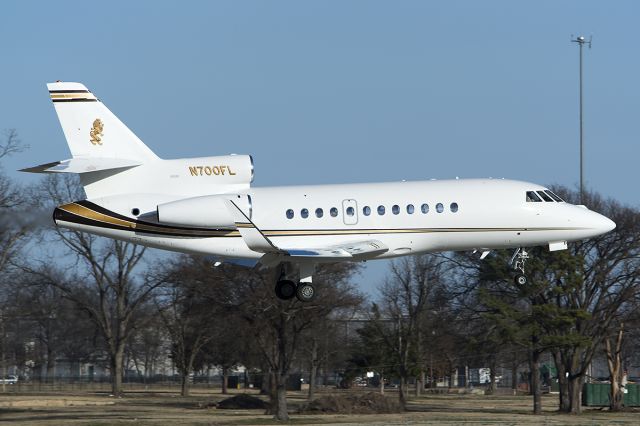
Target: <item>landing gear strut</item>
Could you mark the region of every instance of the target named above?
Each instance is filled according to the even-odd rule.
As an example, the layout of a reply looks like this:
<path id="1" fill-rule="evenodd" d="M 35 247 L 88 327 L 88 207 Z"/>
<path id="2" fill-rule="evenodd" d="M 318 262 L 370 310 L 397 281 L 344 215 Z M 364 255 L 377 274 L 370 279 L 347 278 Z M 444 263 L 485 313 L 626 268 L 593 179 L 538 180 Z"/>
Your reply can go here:
<path id="1" fill-rule="evenodd" d="M 528 253 L 522 248 L 518 248 L 514 253 L 511 259 L 510 263 L 516 271 L 514 279 L 515 284 L 521 286 L 525 285 L 527 282 L 527 278 L 525 274 L 525 264 L 529 257 Z"/>
<path id="2" fill-rule="evenodd" d="M 293 281 L 286 279 L 284 264 L 281 277 L 276 284 L 275 291 L 277 297 L 282 300 L 289 300 L 295 296 L 300 302 L 310 302 L 315 298 L 316 294 L 315 288 L 312 283 L 312 275 L 316 266 L 309 263 L 302 263 L 300 266 L 300 280 L 297 284 Z"/>

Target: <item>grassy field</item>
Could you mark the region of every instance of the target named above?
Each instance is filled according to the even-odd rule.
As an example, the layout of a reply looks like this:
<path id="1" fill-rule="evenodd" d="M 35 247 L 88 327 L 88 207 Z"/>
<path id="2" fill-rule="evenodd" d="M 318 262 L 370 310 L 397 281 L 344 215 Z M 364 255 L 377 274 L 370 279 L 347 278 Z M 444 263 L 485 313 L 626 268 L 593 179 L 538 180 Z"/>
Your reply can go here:
<path id="1" fill-rule="evenodd" d="M 277 424 L 261 410 L 217 410 L 211 404 L 224 398 L 217 390 L 195 390 L 193 396 L 185 399 L 168 390 L 152 392 L 129 392 L 124 398 L 114 398 L 105 393 L 88 392 L 0 394 L 0 423 L 16 425 L 120 425 L 128 424 L 153 425 L 250 425 Z M 390 415 L 302 415 L 294 413 L 296 407 L 305 401 L 303 394 L 292 392 L 289 396 L 291 415 L 291 424 L 330 424 L 353 425 L 365 424 L 380 425 L 444 424 L 472 423 L 476 425 L 490 425 L 501 424 L 560 425 L 639 424 L 640 412 L 609 413 L 605 410 L 586 409 L 582 415 L 576 416 L 557 414 L 557 396 L 553 395 L 543 397 L 544 416 L 532 416 L 530 397 L 521 396 L 441 395 L 429 395 L 410 400 L 407 413 Z"/>

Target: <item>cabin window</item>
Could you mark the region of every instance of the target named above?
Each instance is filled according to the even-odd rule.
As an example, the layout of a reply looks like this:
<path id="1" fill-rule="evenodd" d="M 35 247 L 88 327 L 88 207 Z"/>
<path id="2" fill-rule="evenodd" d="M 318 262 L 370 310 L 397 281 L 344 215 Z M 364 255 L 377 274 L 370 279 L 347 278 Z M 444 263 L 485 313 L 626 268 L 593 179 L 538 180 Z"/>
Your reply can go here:
<path id="1" fill-rule="evenodd" d="M 301 217 L 303 218 L 307 218 L 309 214 L 308 209 L 305 208 L 301 210 Z"/>
<path id="2" fill-rule="evenodd" d="M 526 194 L 526 201 L 529 202 L 542 202 L 542 199 L 533 191 L 527 191 Z"/>
<path id="3" fill-rule="evenodd" d="M 322 218 L 323 216 L 323 210 L 322 208 L 318 208 L 315 210 L 315 214 L 317 218 Z"/>
<path id="4" fill-rule="evenodd" d="M 421 205 L 421 211 L 423 214 L 427 214 L 429 211 L 429 205 L 425 203 Z"/>
<path id="5" fill-rule="evenodd" d="M 363 213 L 365 216 L 369 216 L 371 213 L 371 208 L 369 206 L 365 206 L 363 209 Z"/>
<path id="6" fill-rule="evenodd" d="M 438 213 L 442 213 L 444 211 L 444 207 L 442 203 L 438 203 L 436 206 L 436 210 Z"/>
<path id="7" fill-rule="evenodd" d="M 397 205 L 393 205 L 392 208 L 392 212 L 394 215 L 398 215 L 400 211 L 400 207 Z"/>
<path id="8" fill-rule="evenodd" d="M 385 214 L 385 207 L 383 205 L 379 205 L 381 206 L 378 206 L 377 210 L 378 214 L 382 216 L 383 215 Z"/>
<path id="9" fill-rule="evenodd" d="M 459 208 L 457 203 L 454 202 L 450 204 L 450 208 L 451 212 L 456 213 L 458 211 L 458 207 Z"/>
<path id="10" fill-rule="evenodd" d="M 332 217 L 336 217 L 338 214 L 338 209 L 335 207 L 334 207 L 330 209 L 330 214 Z"/>
<path id="11" fill-rule="evenodd" d="M 138 216 L 140 214 L 140 210 L 137 208 L 133 208 L 131 211 L 131 212 L 134 216 Z"/>
<path id="12" fill-rule="evenodd" d="M 565 201 L 553 192 L 549 190 L 547 190 L 543 191 L 556 201 L 558 202 L 562 202 Z"/>
<path id="13" fill-rule="evenodd" d="M 286 216 L 288 219 L 292 219 L 294 216 L 294 211 L 292 209 L 288 209 L 286 212 Z"/>
<path id="14" fill-rule="evenodd" d="M 537 193 L 541 196 L 544 201 L 549 202 L 553 202 L 553 199 L 547 195 L 544 191 L 537 191 Z"/>
<path id="15" fill-rule="evenodd" d="M 412 204 L 408 204 L 406 208 L 407 213 L 409 214 L 413 214 L 414 212 L 414 206 Z"/>
<path id="16" fill-rule="evenodd" d="M 355 212 L 354 208 L 352 207 L 348 207 L 346 210 L 347 217 L 348 216 L 354 216 Z"/>

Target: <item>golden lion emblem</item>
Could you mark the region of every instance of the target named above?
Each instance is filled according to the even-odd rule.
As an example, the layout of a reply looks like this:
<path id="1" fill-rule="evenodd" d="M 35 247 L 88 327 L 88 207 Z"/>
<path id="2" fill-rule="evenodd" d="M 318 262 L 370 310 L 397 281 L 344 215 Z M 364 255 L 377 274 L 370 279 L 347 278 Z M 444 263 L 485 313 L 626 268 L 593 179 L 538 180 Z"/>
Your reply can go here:
<path id="1" fill-rule="evenodd" d="M 90 131 L 90 142 L 94 145 L 102 145 L 101 138 L 102 140 L 104 126 L 102 121 L 100 119 L 96 119 L 93 123 L 92 129 Z"/>

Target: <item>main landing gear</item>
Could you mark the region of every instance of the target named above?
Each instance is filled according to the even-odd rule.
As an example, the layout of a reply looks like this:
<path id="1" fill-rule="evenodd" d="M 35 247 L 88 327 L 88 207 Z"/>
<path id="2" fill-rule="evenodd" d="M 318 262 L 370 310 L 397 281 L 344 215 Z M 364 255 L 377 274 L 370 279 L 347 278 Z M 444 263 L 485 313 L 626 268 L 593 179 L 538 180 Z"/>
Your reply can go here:
<path id="1" fill-rule="evenodd" d="M 275 291 L 277 297 L 282 300 L 290 300 L 295 296 L 300 302 L 310 302 L 315 298 L 316 294 L 315 288 L 312 283 L 312 276 L 314 269 L 314 264 L 300 264 L 300 280 L 297 284 L 293 281 L 285 278 L 286 276 L 284 266 L 282 271 L 281 278 L 276 282 Z"/>
<path id="2" fill-rule="evenodd" d="M 316 294 L 315 287 L 310 282 L 299 282 L 297 285 L 294 281 L 288 280 L 280 280 L 276 283 L 275 292 L 277 297 L 282 300 L 288 300 L 295 297 L 302 302 L 309 302 L 313 300 Z"/>
<path id="3" fill-rule="evenodd" d="M 514 253 L 511 259 L 510 263 L 516 271 L 516 274 L 514 278 L 514 283 L 517 285 L 522 286 L 527 284 L 527 278 L 525 274 L 525 264 L 529 257 L 528 253 L 522 248 L 518 248 Z"/>

